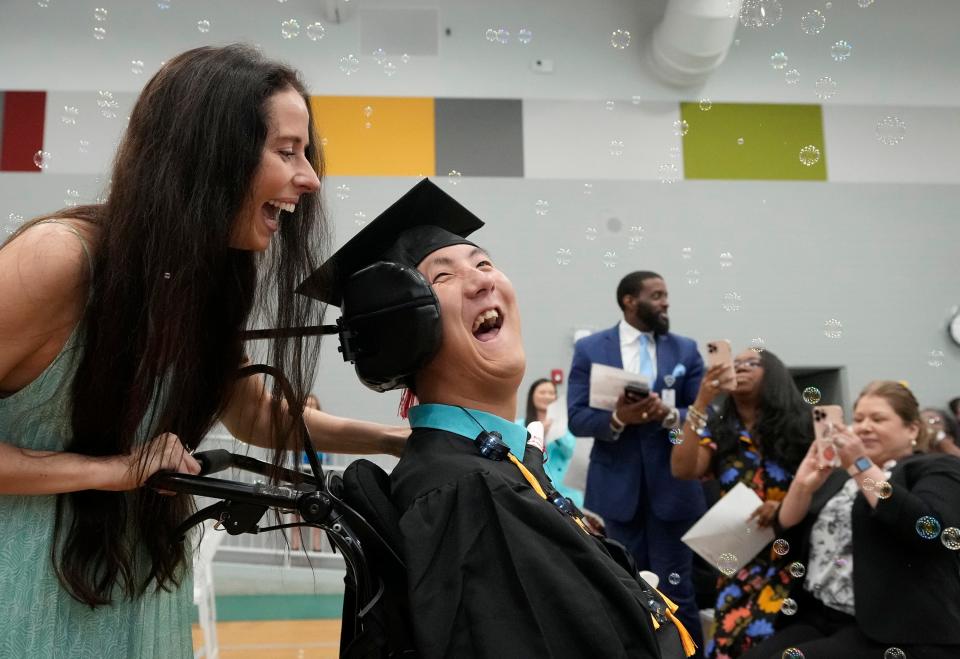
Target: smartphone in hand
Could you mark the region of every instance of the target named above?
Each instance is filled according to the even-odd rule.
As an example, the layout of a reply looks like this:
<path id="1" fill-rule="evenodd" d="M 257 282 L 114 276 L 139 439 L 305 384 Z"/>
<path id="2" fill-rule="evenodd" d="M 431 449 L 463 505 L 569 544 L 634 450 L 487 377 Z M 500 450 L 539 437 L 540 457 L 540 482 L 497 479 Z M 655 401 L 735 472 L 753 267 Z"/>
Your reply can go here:
<path id="1" fill-rule="evenodd" d="M 838 405 L 814 406 L 812 412 L 814 422 L 816 453 L 819 464 L 835 467 L 840 466 L 840 460 L 832 439 L 833 430 L 843 424 L 843 409 Z"/>
<path id="2" fill-rule="evenodd" d="M 721 390 L 726 391 L 733 391 L 736 387 L 736 376 L 733 364 L 732 346 L 729 340 L 723 339 L 710 341 L 706 344 L 707 352 L 707 364 L 709 368 L 715 365 L 726 365 L 726 381 L 721 386 Z"/>
<path id="3" fill-rule="evenodd" d="M 648 397 L 650 392 L 649 385 L 642 383 L 631 383 L 626 385 L 624 392 L 624 397 L 628 403 L 635 403 Z"/>

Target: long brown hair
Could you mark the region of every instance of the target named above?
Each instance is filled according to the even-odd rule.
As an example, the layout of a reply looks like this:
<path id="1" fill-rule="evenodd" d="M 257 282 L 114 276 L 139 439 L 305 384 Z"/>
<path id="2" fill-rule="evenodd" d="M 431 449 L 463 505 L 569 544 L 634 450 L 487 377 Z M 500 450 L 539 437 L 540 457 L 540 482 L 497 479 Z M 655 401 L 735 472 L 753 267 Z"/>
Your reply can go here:
<path id="1" fill-rule="evenodd" d="M 320 324 L 322 308 L 292 291 L 315 269 L 327 246 L 327 226 L 319 192 L 302 195 L 293 215 L 285 217 L 270 249 L 263 256 L 228 248 L 231 227 L 249 197 L 268 131 L 267 100 L 275 93 L 293 87 L 311 105 L 295 70 L 265 59 L 251 47 L 195 48 L 169 61 L 145 86 L 134 108 L 112 167 L 112 186 L 104 204 L 62 210 L 47 217 L 72 217 L 95 223 L 100 229 L 93 262 L 91 296 L 81 321 L 83 351 L 72 389 L 72 452 L 101 456 L 130 454 L 134 447 L 164 431 L 177 434 L 187 448 L 194 449 L 226 407 L 236 371 L 245 355 L 238 333 L 249 326 L 296 326 Z M 190 496 L 162 496 L 147 487 L 129 492 L 85 491 L 58 496 L 53 559 L 61 583 L 73 597 L 92 606 L 108 604 L 118 593 L 133 599 L 152 585 L 166 590 L 179 583 L 189 554 L 172 533 L 193 507 Z M 319 350 L 316 340 L 274 340 L 262 353 L 289 378 L 295 392 L 290 411 L 298 415 L 313 378 Z M 282 424 L 280 387 L 273 383 L 274 431 L 279 438 L 274 460 L 278 465 L 286 449 L 300 450 L 290 424 Z M 323 179 L 322 157 L 311 119 L 310 142 L 305 154 Z M 147 553 L 148 569 L 138 569 L 136 553 Z"/>

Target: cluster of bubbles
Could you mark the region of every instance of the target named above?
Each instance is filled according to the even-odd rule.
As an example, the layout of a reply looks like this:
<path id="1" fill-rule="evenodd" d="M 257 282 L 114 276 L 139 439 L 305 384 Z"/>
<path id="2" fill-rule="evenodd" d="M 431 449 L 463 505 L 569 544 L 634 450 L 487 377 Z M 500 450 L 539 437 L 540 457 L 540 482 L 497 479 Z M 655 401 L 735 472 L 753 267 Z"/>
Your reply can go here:
<path id="1" fill-rule="evenodd" d="M 485 32 L 485 37 L 487 41 L 493 43 L 508 44 L 511 34 L 506 28 L 488 28 Z M 533 34 L 531 30 L 525 27 L 521 27 L 517 34 L 517 41 L 525 46 L 533 40 Z"/>
<path id="2" fill-rule="evenodd" d="M 540 199 L 535 202 L 535 211 L 536 215 L 540 216 L 544 216 L 548 214 L 549 210 L 549 202 L 546 200 Z"/>
<path id="3" fill-rule="evenodd" d="M 811 167 L 819 162 L 821 154 L 819 149 L 814 145 L 806 145 L 800 149 L 799 156 L 799 160 L 804 166 Z"/>
<path id="4" fill-rule="evenodd" d="M 876 126 L 876 136 L 878 141 L 882 144 L 890 146 L 897 145 L 904 139 L 906 131 L 906 123 L 896 115 L 890 115 L 879 120 Z"/>
<path id="5" fill-rule="evenodd" d="M 726 576 L 732 576 L 737 570 L 739 561 L 736 555 L 731 553 L 721 553 L 717 559 L 717 568 Z"/>
<path id="6" fill-rule="evenodd" d="M 631 34 L 629 31 L 622 29 L 617 29 L 612 32 L 610 40 L 611 46 L 615 49 L 622 50 L 628 48 L 631 42 Z"/>

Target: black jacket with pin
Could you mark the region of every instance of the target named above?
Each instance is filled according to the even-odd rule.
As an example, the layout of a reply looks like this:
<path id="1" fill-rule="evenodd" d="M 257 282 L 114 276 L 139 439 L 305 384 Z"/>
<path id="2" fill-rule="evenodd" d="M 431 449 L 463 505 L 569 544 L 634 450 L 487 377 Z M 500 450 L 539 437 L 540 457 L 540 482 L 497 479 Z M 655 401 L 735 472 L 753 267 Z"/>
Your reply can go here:
<path id="1" fill-rule="evenodd" d="M 856 620 L 861 631 L 875 642 L 895 644 L 960 644 L 960 551 L 947 549 L 939 538 L 928 540 L 921 537 L 916 530 L 917 519 L 926 515 L 936 518 L 942 529 L 960 526 L 960 458 L 940 454 L 917 454 L 898 461 L 891 474 L 892 495 L 872 509 L 861 491 L 856 496 L 851 514 L 853 545 L 853 578 Z M 782 533 L 797 551 L 795 559 L 807 564 L 809 558 L 811 529 L 822 509 L 850 477 L 844 469 L 836 469 L 813 496 L 809 510 L 802 523 Z M 793 597 L 803 588 L 802 578 L 793 583 Z M 790 618 L 780 615 L 777 627 L 789 626 Z"/>

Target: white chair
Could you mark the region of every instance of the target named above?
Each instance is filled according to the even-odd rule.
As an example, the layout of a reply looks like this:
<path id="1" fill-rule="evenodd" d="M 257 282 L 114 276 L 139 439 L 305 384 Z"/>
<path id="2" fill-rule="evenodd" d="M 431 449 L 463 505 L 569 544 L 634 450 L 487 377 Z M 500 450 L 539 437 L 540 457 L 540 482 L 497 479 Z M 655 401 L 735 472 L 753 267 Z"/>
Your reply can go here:
<path id="1" fill-rule="evenodd" d="M 199 623 L 203 637 L 203 644 L 194 654 L 195 659 L 202 657 L 206 659 L 218 659 L 219 649 L 216 628 L 216 614 L 214 584 L 212 562 L 219 546 L 227 534 L 225 530 L 218 531 L 213 528 L 216 522 L 207 519 L 203 526 L 203 535 L 193 557 L 193 599 L 199 610 Z"/>

